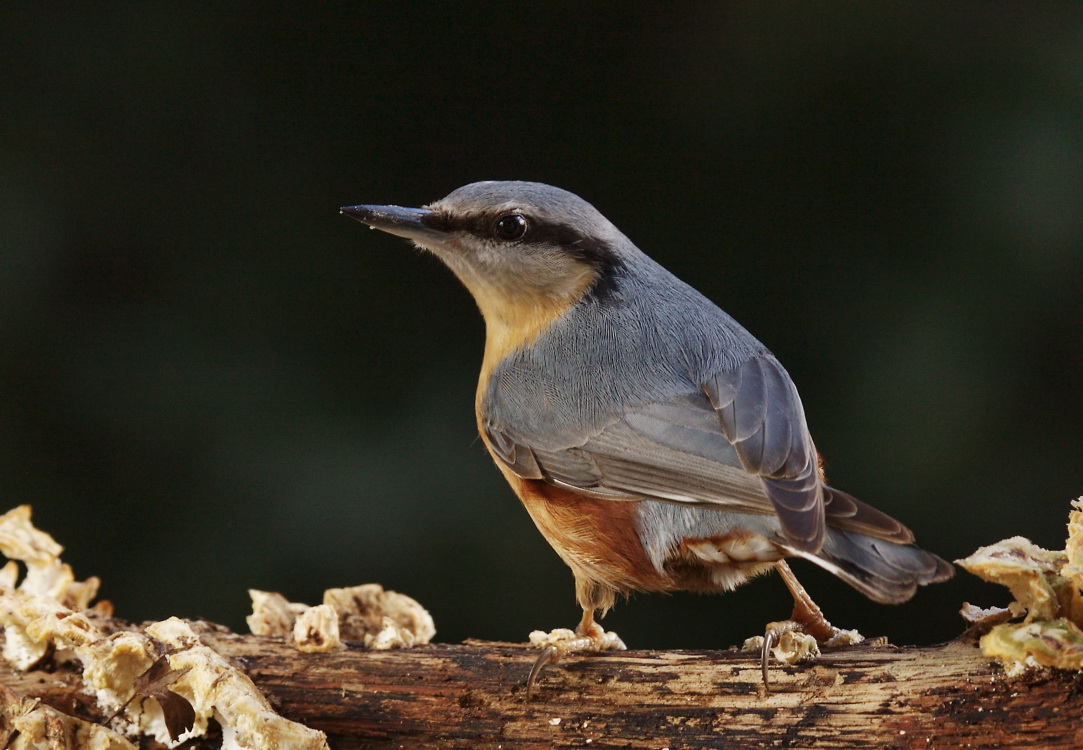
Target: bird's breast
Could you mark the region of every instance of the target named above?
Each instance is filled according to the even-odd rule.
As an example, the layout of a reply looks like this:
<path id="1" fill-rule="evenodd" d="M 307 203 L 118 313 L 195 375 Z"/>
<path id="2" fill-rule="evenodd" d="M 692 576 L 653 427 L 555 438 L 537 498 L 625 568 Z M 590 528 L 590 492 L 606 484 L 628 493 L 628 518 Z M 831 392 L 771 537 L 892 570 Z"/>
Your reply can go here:
<path id="1" fill-rule="evenodd" d="M 638 534 L 636 501 L 615 501 L 593 498 L 537 480 L 522 479 L 504 470 L 507 478 L 540 532 L 579 579 L 602 585 L 620 594 L 635 591 L 664 591 L 670 588 L 668 577 L 654 567 L 644 550 Z"/>

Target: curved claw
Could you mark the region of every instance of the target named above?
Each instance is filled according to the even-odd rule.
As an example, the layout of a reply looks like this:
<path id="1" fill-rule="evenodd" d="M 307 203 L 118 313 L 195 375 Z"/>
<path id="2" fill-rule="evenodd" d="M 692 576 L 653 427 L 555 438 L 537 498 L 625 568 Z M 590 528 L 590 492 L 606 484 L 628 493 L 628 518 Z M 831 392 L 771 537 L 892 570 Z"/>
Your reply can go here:
<path id="1" fill-rule="evenodd" d="M 779 642 L 780 634 L 778 630 L 773 628 L 769 628 L 764 635 L 761 653 L 761 671 L 764 689 L 766 694 L 770 692 L 769 679 L 769 661 L 771 650 Z"/>
<path id="2" fill-rule="evenodd" d="M 533 693 L 533 688 L 537 678 L 545 667 L 556 660 L 560 650 L 555 646 L 551 645 L 543 649 L 534 663 L 529 673 L 526 683 L 526 701 L 531 701 Z"/>

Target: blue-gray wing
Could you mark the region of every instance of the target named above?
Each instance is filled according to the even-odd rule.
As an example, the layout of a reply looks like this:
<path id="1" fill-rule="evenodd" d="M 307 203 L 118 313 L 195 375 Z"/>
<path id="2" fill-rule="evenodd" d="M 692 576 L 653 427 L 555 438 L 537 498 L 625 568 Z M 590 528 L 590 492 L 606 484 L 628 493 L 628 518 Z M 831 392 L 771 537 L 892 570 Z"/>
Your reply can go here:
<path id="1" fill-rule="evenodd" d="M 826 512 L 834 525 L 901 541 L 909 532 L 897 522 L 823 483 L 819 474 L 818 457 L 807 428 L 799 397 L 785 370 L 771 357 L 757 357 L 707 379 L 700 389 L 628 410 L 568 446 L 551 446 L 544 436 L 520 435 L 514 427 L 484 422 L 485 435 L 494 455 L 520 477 L 539 479 L 593 496 L 622 500 L 652 499 L 746 513 L 778 515 L 783 535 L 793 547 L 814 552 L 822 545 Z"/>
<path id="2" fill-rule="evenodd" d="M 593 496 L 621 500 L 655 499 L 691 505 L 720 506 L 752 513 L 768 514 L 773 511 L 758 480 L 742 467 L 733 448 L 721 430 L 718 419 L 705 394 L 696 391 L 664 402 L 645 405 L 614 419 L 592 435 L 584 435 L 579 443 L 566 447 L 553 447 L 543 438 L 535 439 L 487 421 L 483 427 L 493 455 L 520 477 L 539 479 Z"/>
<path id="3" fill-rule="evenodd" d="M 817 550 L 822 544 L 825 519 L 823 485 L 819 471 L 819 459 L 807 427 L 799 395 L 787 373 L 774 358 L 761 356 L 748 359 L 735 368 L 715 374 L 703 384 L 703 388 L 720 420 L 721 428 L 747 471 L 758 476 L 789 540 L 800 549 Z"/>

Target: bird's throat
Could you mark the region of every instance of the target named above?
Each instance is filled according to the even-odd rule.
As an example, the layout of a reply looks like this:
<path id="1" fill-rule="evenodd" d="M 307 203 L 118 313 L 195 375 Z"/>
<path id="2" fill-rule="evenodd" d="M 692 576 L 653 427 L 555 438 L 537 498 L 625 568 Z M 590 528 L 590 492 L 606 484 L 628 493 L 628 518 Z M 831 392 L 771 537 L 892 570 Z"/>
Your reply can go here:
<path id="1" fill-rule="evenodd" d="M 467 284 L 478 305 L 486 324 L 486 341 L 480 376 L 478 394 L 479 404 L 494 369 L 509 356 L 532 343 L 581 300 L 593 281 L 592 275 L 584 274 L 565 287 L 552 294 L 508 294 L 505 289 L 495 293 L 490 289 Z"/>

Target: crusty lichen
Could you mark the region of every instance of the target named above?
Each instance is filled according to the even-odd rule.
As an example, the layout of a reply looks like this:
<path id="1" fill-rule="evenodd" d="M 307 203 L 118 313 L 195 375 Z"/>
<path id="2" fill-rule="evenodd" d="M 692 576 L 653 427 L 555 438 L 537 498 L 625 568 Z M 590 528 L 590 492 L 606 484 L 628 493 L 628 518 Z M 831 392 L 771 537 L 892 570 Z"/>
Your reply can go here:
<path id="1" fill-rule="evenodd" d="M 981 639 L 981 647 L 985 655 L 1000 660 L 1010 675 L 1018 674 L 1030 667 L 1052 667 L 1077 671 L 1083 668 L 1083 631 L 1074 623 L 1066 618 L 1059 618 L 1052 620 L 1035 620 L 1031 622 L 999 624 Z"/>
<path id="2" fill-rule="evenodd" d="M 92 577 L 82 582 L 77 581 L 70 566 L 61 562 L 59 556 L 63 549 L 50 535 L 35 528 L 30 521 L 31 507 L 23 504 L 0 517 L 0 551 L 9 561 L 0 571 L 0 589 L 15 589 L 18 578 L 18 560 L 26 566 L 26 576 L 17 587 L 20 591 L 48 596 L 64 607 L 79 611 L 87 609 L 97 593 L 100 583 L 98 578 Z M 96 605 L 98 613 L 107 616 L 111 614 L 111 607 L 106 601 Z"/>
<path id="3" fill-rule="evenodd" d="M 50 535 L 35 528 L 30 521 L 31 509 L 24 504 L 0 516 L 0 553 L 9 559 L 0 571 L 0 621 L 4 626 L 5 637 L 3 655 L 8 662 L 22 670 L 27 669 L 44 657 L 52 644 L 43 636 L 41 623 L 28 622 L 20 612 L 25 602 L 40 599 L 37 609 L 80 612 L 88 609 L 90 601 L 96 596 L 100 581 L 94 576 L 82 582 L 77 581 L 70 566 L 61 562 L 59 556 L 63 549 Z M 112 609 L 108 602 L 102 602 L 95 606 L 94 615 L 111 616 Z M 19 567 L 16 561 L 24 563 L 26 576 L 19 582 Z M 86 617 L 67 625 L 82 627 Z"/>
<path id="4" fill-rule="evenodd" d="M 298 616 L 292 629 L 295 646 L 301 651 L 308 653 L 318 653 L 344 649 L 346 645 L 341 642 L 339 623 L 339 616 L 335 609 L 329 605 L 319 605 L 307 609 Z"/>
<path id="5" fill-rule="evenodd" d="M 1028 667 L 1041 666 L 1075 670 L 1083 669 L 1083 527 L 1083 497 L 1072 502 L 1068 526 L 1069 535 L 1064 552 L 1044 550 L 1023 537 L 1012 537 L 996 544 L 981 548 L 968 557 L 956 562 L 967 571 L 984 579 L 1008 587 L 1014 599 L 1006 610 L 988 611 L 964 604 L 964 618 L 987 625 L 1011 617 L 1026 614 L 1022 622 L 1000 622 L 980 639 L 983 653 L 1002 662 L 1011 674 L 1017 673 Z"/>
<path id="6" fill-rule="evenodd" d="M 8 750 L 35 750 L 68 746 L 88 750 L 136 750 L 136 745 L 120 734 L 106 727 L 68 715 L 35 699 L 23 698 L 0 684 L 0 746 Z"/>
<path id="7" fill-rule="evenodd" d="M 175 618 L 147 626 L 143 631 L 123 630 L 109 634 L 98 624 L 109 606 L 87 609 L 98 588 L 97 578 L 76 583 L 70 567 L 58 560 L 62 548 L 48 535 L 31 526 L 29 506 L 22 506 L 0 517 L 0 552 L 25 564 L 28 575 L 17 585 L 17 565 L 12 561 L 0 570 L 0 620 L 5 632 L 3 655 L 14 668 L 28 670 L 50 653 L 55 661 L 81 663 L 84 688 L 106 715 L 112 714 L 112 729 L 67 717 L 52 709 L 46 711 L 16 697 L 5 702 L 2 731 L 20 730 L 28 739 L 59 727 L 65 731 L 49 735 L 68 739 L 45 745 L 30 744 L 26 747 L 115 748 L 135 747 L 117 732 L 132 737 L 144 734 L 169 747 L 204 734 L 212 716 L 222 728 L 224 749 L 291 747 L 301 749 L 327 748 L 325 735 L 279 716 L 247 676 L 201 642 L 188 624 Z M 159 658 L 167 658 L 172 675 L 164 697 L 182 696 L 194 708 L 194 725 L 187 731 L 169 727 L 157 699 L 139 694 L 139 680 Z"/>
<path id="8" fill-rule="evenodd" d="M 366 584 L 352 587 L 325 590 L 322 604 L 315 607 L 289 602 L 279 594 L 250 589 L 254 612 L 246 618 L 252 633 L 259 635 L 292 635 L 296 648 L 308 652 L 332 651 L 343 647 L 342 641 L 361 641 L 366 647 L 378 650 L 409 647 L 429 643 L 436 632 L 432 616 L 417 601 L 408 596 L 384 589 L 378 584 Z"/>
<path id="9" fill-rule="evenodd" d="M 188 699 L 196 713 L 198 726 L 213 716 L 223 728 L 223 748 L 296 748 L 300 750 L 327 748 L 325 734 L 279 716 L 249 677 L 216 652 L 200 643 L 197 635 L 188 623 L 175 617 L 147 626 L 147 634 L 170 647 L 169 662 L 172 669 L 184 673 L 169 688 Z M 152 732 L 161 742 L 165 723 L 152 713 L 144 731 Z"/>

